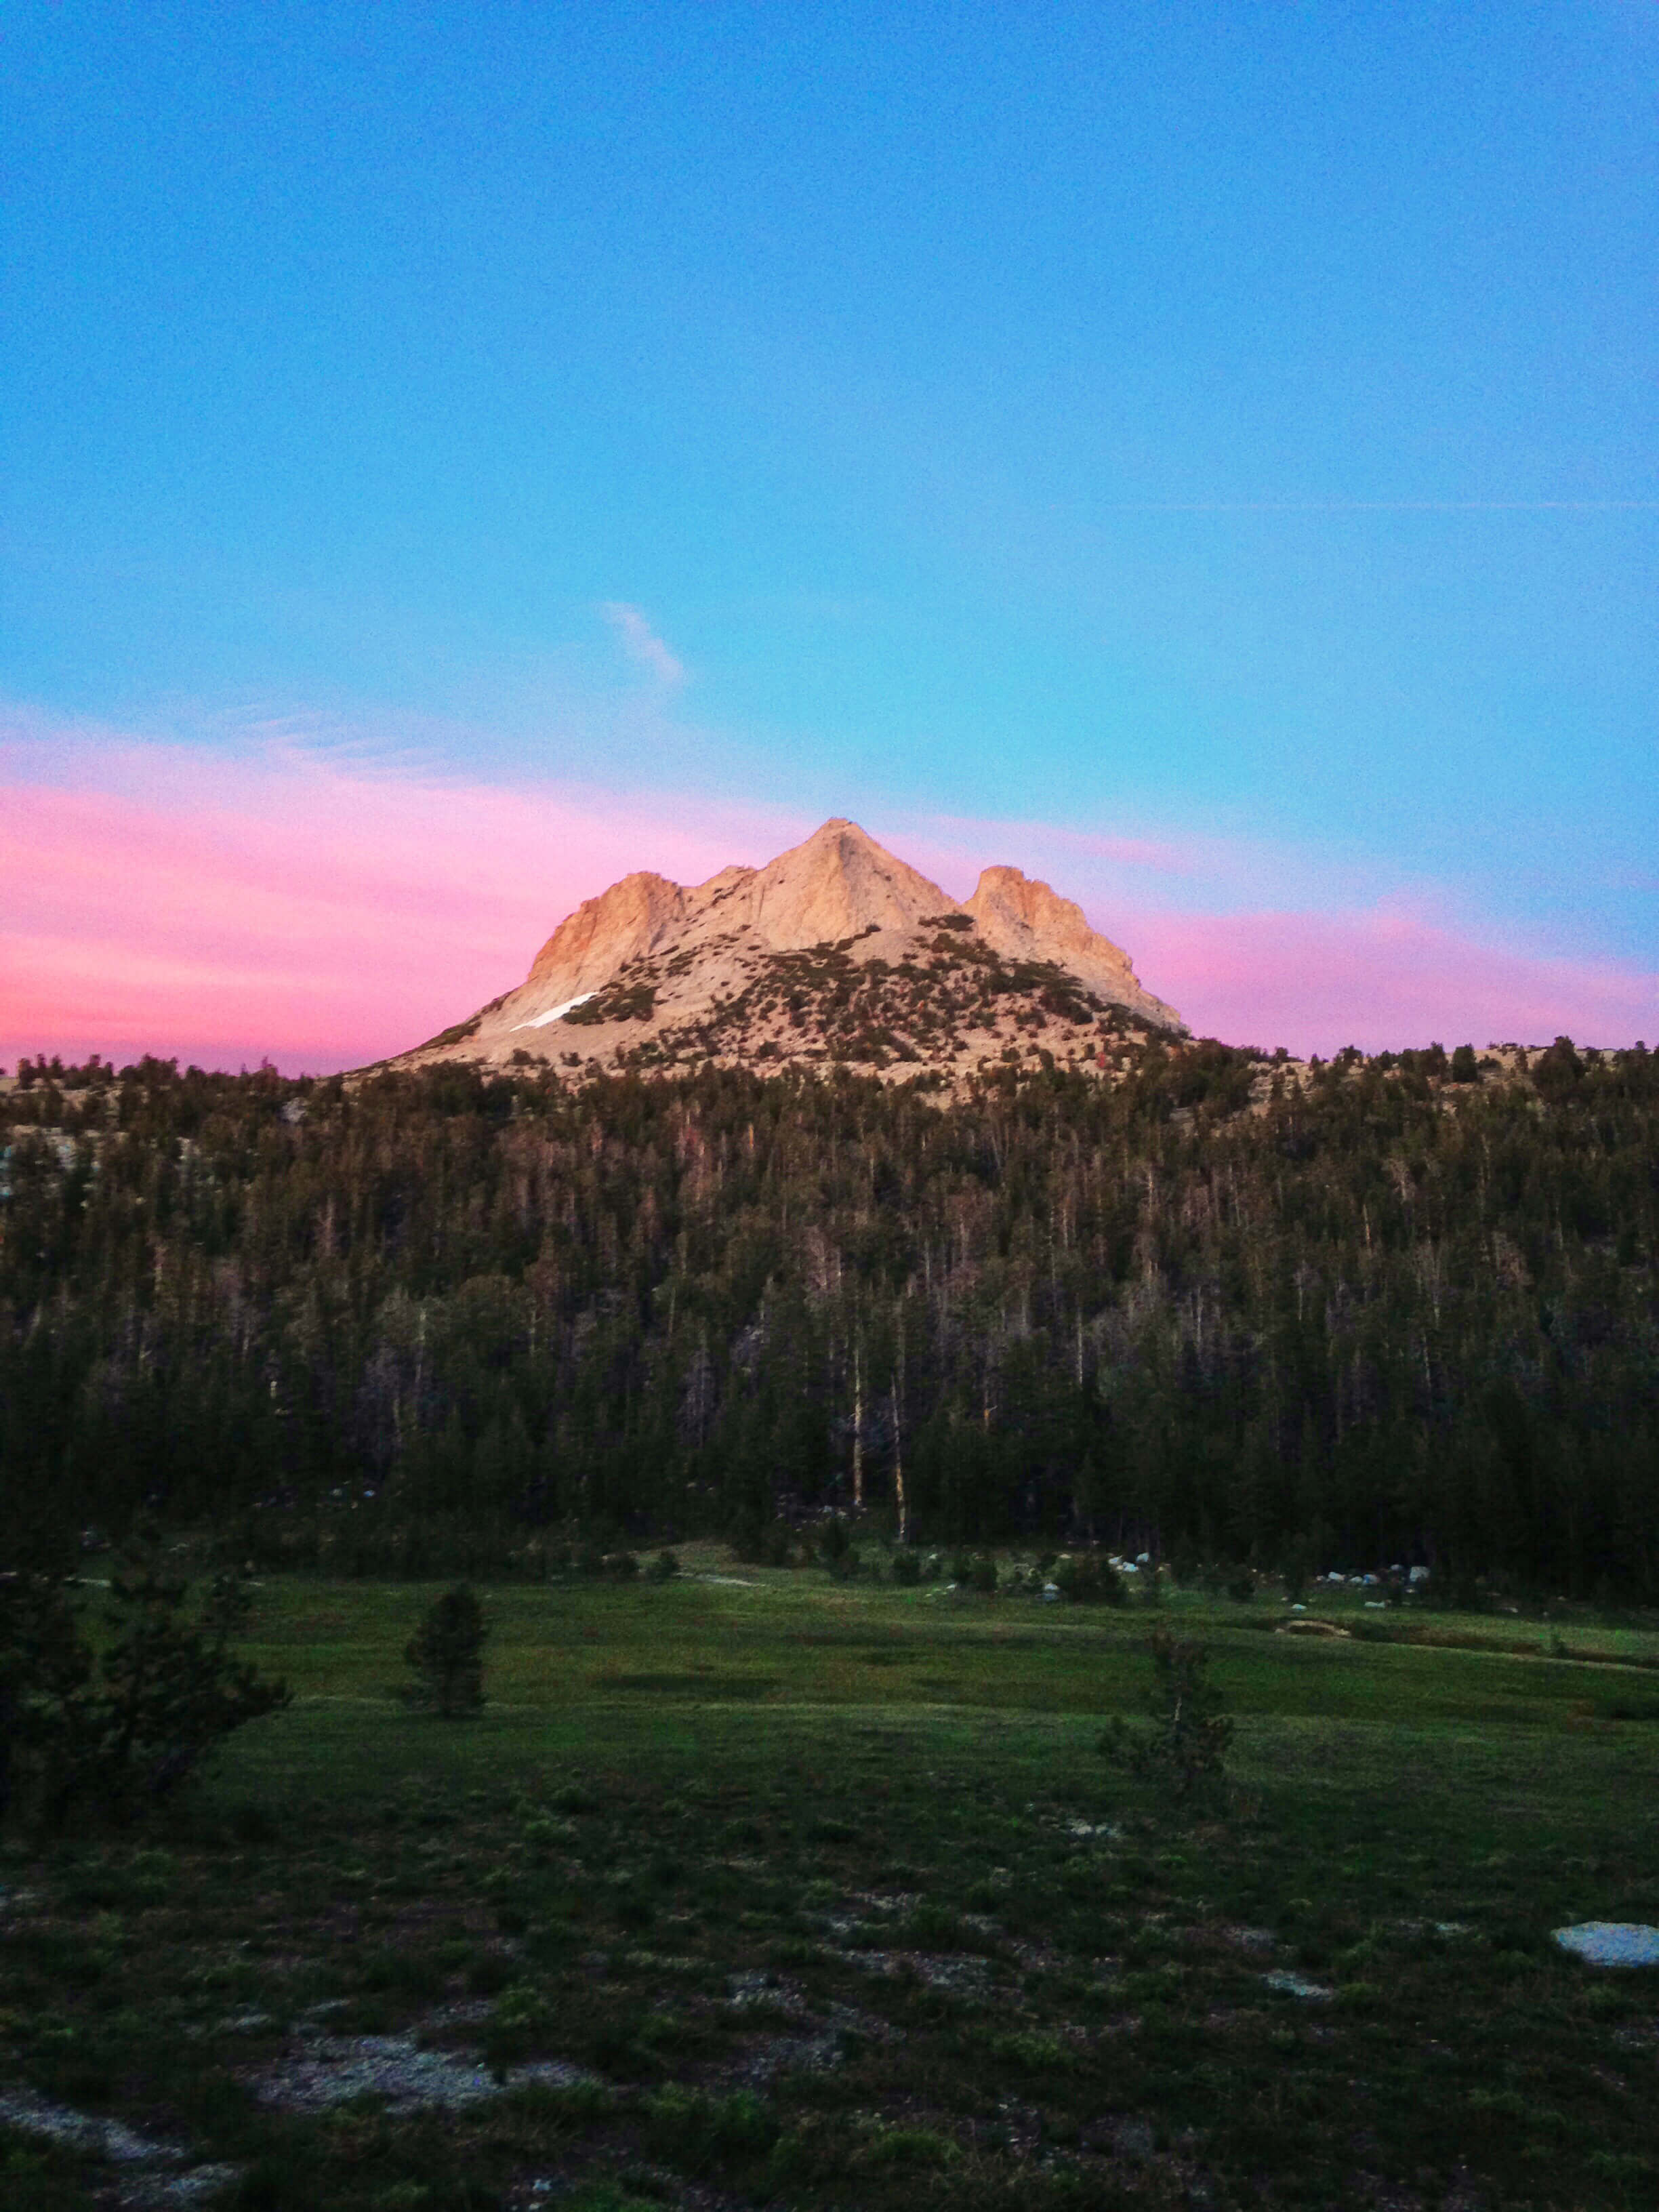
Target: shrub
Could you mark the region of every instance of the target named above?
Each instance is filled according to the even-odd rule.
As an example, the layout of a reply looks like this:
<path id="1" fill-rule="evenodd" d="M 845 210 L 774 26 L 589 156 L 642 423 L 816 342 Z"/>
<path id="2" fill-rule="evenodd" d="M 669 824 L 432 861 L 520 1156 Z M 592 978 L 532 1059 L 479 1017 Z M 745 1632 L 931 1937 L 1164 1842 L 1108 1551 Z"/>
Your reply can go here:
<path id="1" fill-rule="evenodd" d="M 818 1533 L 816 1541 L 816 1552 L 819 1562 L 832 1571 L 846 1558 L 851 1548 L 851 1539 L 845 1522 L 838 1517 L 826 1521 Z"/>
<path id="2" fill-rule="evenodd" d="M 669 2085 L 645 2101 L 644 2114 L 647 2141 L 653 2152 L 690 2173 L 746 2166 L 764 2156 L 776 2141 L 779 2125 L 774 2115 L 751 2092 L 741 2090 L 723 2098 Z"/>
<path id="3" fill-rule="evenodd" d="M 1054 1563 L 1052 1578 L 1066 1600 L 1079 1602 L 1097 1602 L 1122 1607 L 1128 1597 L 1122 1577 L 1107 1557 L 1097 1553 L 1062 1556 Z"/>
<path id="4" fill-rule="evenodd" d="M 921 1579 L 922 1564 L 920 1555 L 911 1548 L 902 1548 L 895 1553 L 891 1565 L 892 1577 L 896 1584 L 904 1587 L 918 1586 Z"/>
<path id="5" fill-rule="evenodd" d="M 483 2032 L 483 2045 L 485 2060 L 497 2074 L 527 2057 L 553 2030 L 553 2014 L 544 1996 L 534 1984 L 519 1982 L 503 1990 L 496 2000 Z"/>
<path id="6" fill-rule="evenodd" d="M 878 2126 L 872 2134 L 856 2160 L 860 2166 L 916 2169 L 937 2169 L 950 2165 L 957 2154 L 957 2146 L 950 2138 L 935 2130 L 918 2127 Z"/>
<path id="7" fill-rule="evenodd" d="M 401 1692 L 406 1704 L 444 1718 L 459 1718 L 477 1711 L 483 1705 L 483 1648 L 489 1634 L 476 1594 L 459 1584 L 434 1601 L 405 1649 L 404 1657 L 416 1679 Z"/>
<path id="8" fill-rule="evenodd" d="M 671 1550 L 662 1549 L 652 1562 L 649 1571 L 650 1580 L 659 1583 L 673 1579 L 680 1573 L 680 1566 L 677 1555 Z"/>

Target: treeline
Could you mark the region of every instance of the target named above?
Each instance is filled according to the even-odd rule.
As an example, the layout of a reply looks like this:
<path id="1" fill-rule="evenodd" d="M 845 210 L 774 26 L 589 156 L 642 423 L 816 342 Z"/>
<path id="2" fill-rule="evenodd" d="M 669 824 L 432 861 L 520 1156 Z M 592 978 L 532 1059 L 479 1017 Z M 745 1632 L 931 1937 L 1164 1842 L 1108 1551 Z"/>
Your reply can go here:
<path id="1" fill-rule="evenodd" d="M 233 1529 L 252 1558 L 433 1574 L 535 1564 L 556 1540 L 662 1541 L 718 1532 L 763 1550 L 781 1523 L 859 1510 L 930 1543 L 1086 1542 L 1306 1571 L 1429 1563 L 1444 1580 L 1495 1575 L 1522 1587 L 1659 1597 L 1659 1053 L 1581 1054 L 1563 1040 L 1517 1077 L 1442 1051 L 1316 1066 L 1309 1083 L 1221 1046 L 1151 1047 L 1125 1080 L 1010 1068 L 959 1101 L 866 1079 L 713 1072 L 649 1082 L 437 1069 L 354 1083 L 34 1063 L 0 1103 L 0 1467 L 11 1548 L 125 1527 L 140 1509 Z"/>

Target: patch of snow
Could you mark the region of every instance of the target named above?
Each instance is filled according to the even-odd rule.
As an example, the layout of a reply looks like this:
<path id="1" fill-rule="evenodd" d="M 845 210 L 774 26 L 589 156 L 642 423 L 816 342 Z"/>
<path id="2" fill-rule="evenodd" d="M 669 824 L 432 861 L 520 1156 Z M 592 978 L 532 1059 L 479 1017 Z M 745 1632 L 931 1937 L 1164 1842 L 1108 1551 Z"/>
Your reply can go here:
<path id="1" fill-rule="evenodd" d="M 1592 1966 L 1624 1968 L 1659 1966 L 1659 1927 L 1641 1923 L 1589 1922 L 1553 1930 L 1554 1942 Z"/>
<path id="2" fill-rule="evenodd" d="M 514 1025 L 514 1031 L 526 1029 L 537 1029 L 546 1026 L 562 1018 L 575 1008 L 588 1002 L 598 995 L 597 991 L 589 991 L 554 1006 L 540 1014 Z"/>

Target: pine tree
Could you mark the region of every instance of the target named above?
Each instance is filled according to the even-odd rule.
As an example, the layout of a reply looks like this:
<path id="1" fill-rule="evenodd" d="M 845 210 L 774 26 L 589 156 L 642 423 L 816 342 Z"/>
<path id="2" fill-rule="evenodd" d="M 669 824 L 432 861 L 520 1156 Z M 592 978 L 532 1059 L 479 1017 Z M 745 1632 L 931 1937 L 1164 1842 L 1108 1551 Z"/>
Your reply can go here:
<path id="1" fill-rule="evenodd" d="M 238 1577 L 222 1574 L 193 1610 L 187 1581 L 165 1569 L 155 1537 L 142 1534 L 112 1578 L 106 1638 L 95 1653 L 64 1583 L 48 1576 L 7 1576 L 0 1613 L 0 1810 L 20 1799 L 46 1829 L 61 1828 L 72 1814 L 125 1823 L 137 1819 L 181 1789 L 229 1733 L 292 1702 L 286 1685 L 264 1678 L 230 1648 L 246 1623 L 248 1599 Z"/>
<path id="2" fill-rule="evenodd" d="M 483 1649 L 489 1635 L 477 1595 L 464 1584 L 449 1589 L 429 1607 L 405 1649 L 404 1657 L 416 1679 L 403 1689 L 404 1700 L 412 1707 L 446 1718 L 460 1718 L 475 1712 L 483 1706 Z"/>
<path id="3" fill-rule="evenodd" d="M 1142 1777 L 1161 1784 L 1182 1803 L 1214 1793 L 1224 1780 L 1224 1754 L 1233 1733 L 1233 1722 L 1224 1714 L 1222 1695 L 1206 1679 L 1208 1653 L 1205 1646 L 1159 1628 L 1146 1641 L 1155 1677 L 1146 1698 L 1152 1717 L 1151 1729 L 1133 1731 L 1115 1717 L 1100 1743 L 1106 1754 Z"/>

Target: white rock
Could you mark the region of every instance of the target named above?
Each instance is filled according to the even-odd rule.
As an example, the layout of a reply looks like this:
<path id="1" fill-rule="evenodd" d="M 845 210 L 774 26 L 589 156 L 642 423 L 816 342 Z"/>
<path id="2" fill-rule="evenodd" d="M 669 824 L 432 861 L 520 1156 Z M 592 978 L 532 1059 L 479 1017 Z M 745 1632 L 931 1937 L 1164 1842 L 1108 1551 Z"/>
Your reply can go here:
<path id="1" fill-rule="evenodd" d="M 1280 1969 L 1268 1972 L 1262 1977 L 1265 1985 L 1276 1991 L 1306 2000 L 1328 2001 L 1335 1994 L 1330 1986 L 1319 1984 L 1291 1971 Z"/>
<path id="2" fill-rule="evenodd" d="M 1659 1966 L 1659 1927 L 1642 1923 L 1591 1922 L 1555 1929 L 1553 1938 L 1558 1945 L 1591 1965 L 1620 1968 Z"/>

